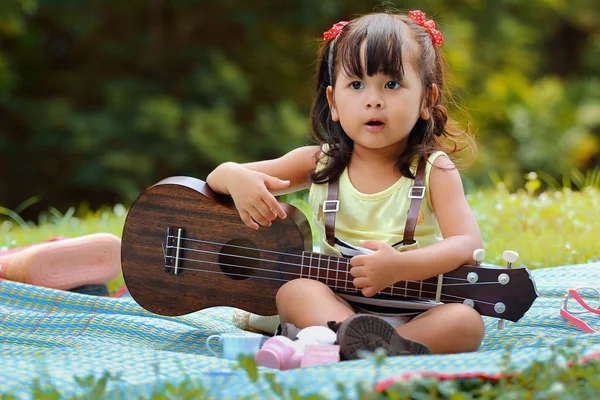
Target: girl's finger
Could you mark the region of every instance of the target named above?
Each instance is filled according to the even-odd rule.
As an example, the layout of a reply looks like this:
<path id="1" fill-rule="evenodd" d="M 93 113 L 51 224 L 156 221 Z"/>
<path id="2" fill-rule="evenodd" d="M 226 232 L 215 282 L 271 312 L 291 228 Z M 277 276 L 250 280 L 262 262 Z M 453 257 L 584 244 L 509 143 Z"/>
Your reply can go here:
<path id="1" fill-rule="evenodd" d="M 282 207 L 273 195 L 269 194 L 268 198 L 264 200 L 265 202 L 268 206 L 278 217 L 283 219 L 287 216 L 285 212 Z"/>
<path id="2" fill-rule="evenodd" d="M 240 210 L 239 213 L 242 220 L 245 224 L 247 226 L 255 230 L 259 228 L 259 225 L 254 222 L 248 212 L 244 210 Z"/>
<path id="3" fill-rule="evenodd" d="M 365 286 L 361 291 L 362 294 L 366 297 L 370 297 L 376 294 L 377 293 L 373 287 L 371 286 Z"/>
<path id="4" fill-rule="evenodd" d="M 361 266 L 365 264 L 365 260 L 364 259 L 368 256 L 364 255 L 358 255 L 360 256 L 355 256 L 350 259 L 350 265 L 354 267 L 356 267 Z"/>
<path id="5" fill-rule="evenodd" d="M 249 213 L 253 220 L 260 225 L 265 226 L 269 226 L 271 225 L 271 221 L 264 217 L 261 213 L 257 208 L 250 208 Z"/>
<path id="6" fill-rule="evenodd" d="M 274 221 L 277 217 L 277 215 L 271 210 L 267 204 L 262 201 L 260 201 L 255 207 L 261 214 L 263 217 L 269 221 Z"/>
<path id="7" fill-rule="evenodd" d="M 364 287 L 367 286 L 367 279 L 364 277 L 360 277 L 353 279 L 353 283 L 356 288 L 360 288 L 359 289 Z"/>

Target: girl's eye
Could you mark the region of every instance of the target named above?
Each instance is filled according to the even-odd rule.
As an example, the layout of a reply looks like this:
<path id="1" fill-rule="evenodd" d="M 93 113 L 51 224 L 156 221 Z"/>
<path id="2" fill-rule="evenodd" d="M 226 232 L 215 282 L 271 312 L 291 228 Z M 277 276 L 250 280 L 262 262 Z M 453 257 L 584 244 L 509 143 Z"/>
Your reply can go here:
<path id="1" fill-rule="evenodd" d="M 364 88 L 364 84 L 361 82 L 355 81 L 350 84 L 350 86 L 351 88 L 356 90 Z"/>
<path id="2" fill-rule="evenodd" d="M 399 82 L 395 81 L 388 81 L 386 84 L 386 88 L 389 89 L 396 89 L 401 87 L 401 84 Z"/>

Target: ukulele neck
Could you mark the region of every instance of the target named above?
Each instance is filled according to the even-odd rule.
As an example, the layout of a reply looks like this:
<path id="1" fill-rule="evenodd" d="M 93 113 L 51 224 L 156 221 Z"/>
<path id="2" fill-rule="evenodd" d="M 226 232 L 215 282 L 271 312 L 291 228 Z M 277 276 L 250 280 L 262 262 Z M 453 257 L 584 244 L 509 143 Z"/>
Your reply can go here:
<path id="1" fill-rule="evenodd" d="M 323 283 L 334 291 L 350 293 L 356 293 L 361 291 L 353 285 L 353 278 L 350 272 L 351 267 L 349 258 L 323 254 L 312 252 L 303 252 L 300 270 L 300 277 L 310 279 L 317 280 Z M 401 281 L 387 287 L 377 294 L 381 295 L 406 299 L 425 300 L 435 300 L 439 302 L 442 298 L 442 274 L 441 276 L 419 281 Z"/>

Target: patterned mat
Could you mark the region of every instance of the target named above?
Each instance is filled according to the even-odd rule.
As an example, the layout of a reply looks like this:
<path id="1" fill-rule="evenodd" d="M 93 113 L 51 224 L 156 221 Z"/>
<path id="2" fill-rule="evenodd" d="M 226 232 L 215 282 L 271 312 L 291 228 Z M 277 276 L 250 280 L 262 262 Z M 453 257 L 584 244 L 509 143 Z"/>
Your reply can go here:
<path id="1" fill-rule="evenodd" d="M 67 396 L 83 392 L 75 377 L 100 376 L 106 371 L 119 376 L 119 380 L 108 380 L 109 398 L 130 398 L 141 395 L 148 396 L 159 381 L 177 385 L 188 377 L 209 387 L 215 398 L 236 398 L 243 395 L 258 398 L 269 398 L 264 378 L 253 384 L 244 372 L 237 368 L 238 363 L 210 356 L 204 346 L 205 339 L 211 334 L 239 330 L 230 323 L 234 308 L 218 307 L 204 310 L 182 317 L 171 318 L 156 316 L 145 311 L 130 298 L 103 298 L 37 287 L 1 280 L 0 288 L 0 394 L 12 393 L 19 398 L 30 398 L 34 379 L 39 377 L 41 385 L 52 384 Z M 336 382 L 345 382 L 351 393 L 357 381 L 373 382 L 411 372 L 429 372 L 447 374 L 474 373 L 494 374 L 502 371 L 502 360 L 507 343 L 514 346 L 511 359 L 514 365 L 524 367 L 533 360 L 548 357 L 550 344 L 562 345 L 569 337 L 584 346 L 587 355 L 599 352 L 600 334 L 584 334 L 558 315 L 561 301 L 567 288 L 581 286 L 600 287 L 600 263 L 561 267 L 532 271 L 540 295 L 529 312 L 517 324 L 508 322 L 504 331 L 496 328 L 497 319 L 485 318 L 487 331 L 484 344 L 479 352 L 459 355 L 398 357 L 389 358 L 377 371 L 372 360 L 362 360 L 281 372 L 276 370 L 276 379 L 285 387 L 296 386 L 301 394 L 318 393 L 333 398 L 339 395 Z M 589 317 L 586 321 L 600 330 L 600 324 Z M 260 374 L 270 370 L 260 368 Z"/>

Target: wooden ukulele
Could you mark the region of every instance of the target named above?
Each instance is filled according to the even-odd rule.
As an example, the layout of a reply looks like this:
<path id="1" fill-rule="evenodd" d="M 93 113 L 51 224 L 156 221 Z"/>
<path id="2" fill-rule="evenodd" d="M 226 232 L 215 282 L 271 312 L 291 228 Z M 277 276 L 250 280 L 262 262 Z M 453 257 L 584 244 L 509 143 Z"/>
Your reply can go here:
<path id="1" fill-rule="evenodd" d="M 449 273 L 422 281 L 404 281 L 396 283 L 370 298 L 366 298 L 353 286 L 348 258 L 324 255 L 313 252 L 312 237 L 309 224 L 302 212 L 288 204 L 282 204 L 288 218 L 274 220 L 271 227 L 252 230 L 244 225 L 230 197 L 215 193 L 201 180 L 188 177 L 172 177 L 161 181 L 140 195 L 129 210 L 122 235 L 121 259 L 124 278 L 131 295 L 146 310 L 160 315 L 173 316 L 186 314 L 213 306 L 230 306 L 265 315 L 276 314 L 275 294 L 286 281 L 301 277 L 320 280 L 338 294 L 385 305 L 401 300 L 423 301 L 432 300 L 438 303 L 465 303 L 475 308 L 480 314 L 513 321 L 519 320 L 530 307 L 538 295 L 529 271 L 525 267 L 507 268 L 472 265 L 465 265 Z"/>

